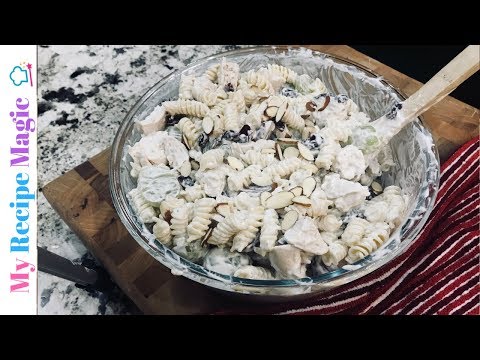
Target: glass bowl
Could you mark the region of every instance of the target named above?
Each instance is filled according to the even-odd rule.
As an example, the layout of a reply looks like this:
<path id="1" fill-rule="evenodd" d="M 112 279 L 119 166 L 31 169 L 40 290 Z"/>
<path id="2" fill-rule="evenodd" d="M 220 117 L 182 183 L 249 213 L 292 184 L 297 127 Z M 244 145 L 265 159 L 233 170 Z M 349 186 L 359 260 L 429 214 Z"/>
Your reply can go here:
<path id="1" fill-rule="evenodd" d="M 150 244 L 154 237 L 138 218 L 127 197 L 127 193 L 137 185 L 130 176 L 128 147 L 140 139 L 140 133 L 133 124 L 137 120 L 141 120 L 152 111 L 154 107 L 163 101 L 177 97 L 181 74 L 201 74 L 214 63 L 218 63 L 224 57 L 238 63 L 242 72 L 261 67 L 269 63 L 275 63 L 290 67 L 299 74 L 306 73 L 314 78 L 319 77 L 331 92 L 347 94 L 366 114 L 375 119 L 386 113 L 396 103 L 406 98 L 400 92 L 376 75 L 359 65 L 338 57 L 305 49 L 290 49 L 282 47 L 256 47 L 221 53 L 198 61 L 179 71 L 174 72 L 161 80 L 144 94 L 126 116 L 119 129 L 114 140 L 110 163 L 110 189 L 114 205 L 122 222 L 133 237 L 149 254 L 177 275 L 181 275 L 211 288 L 252 300 L 267 301 L 288 301 L 305 298 L 350 282 L 363 276 L 386 264 L 401 254 L 412 242 L 424 225 L 433 207 L 438 189 L 440 171 L 438 152 L 428 129 L 417 119 L 394 137 L 390 143 L 396 165 L 393 170 L 383 175 L 382 180 L 384 187 L 393 184 L 400 186 L 408 198 L 407 211 L 402 222 L 391 235 L 389 240 L 376 251 L 353 264 L 347 265 L 319 276 L 288 280 L 253 280 L 224 275 L 211 271 L 180 256 L 168 248 L 157 242 L 157 247 Z"/>

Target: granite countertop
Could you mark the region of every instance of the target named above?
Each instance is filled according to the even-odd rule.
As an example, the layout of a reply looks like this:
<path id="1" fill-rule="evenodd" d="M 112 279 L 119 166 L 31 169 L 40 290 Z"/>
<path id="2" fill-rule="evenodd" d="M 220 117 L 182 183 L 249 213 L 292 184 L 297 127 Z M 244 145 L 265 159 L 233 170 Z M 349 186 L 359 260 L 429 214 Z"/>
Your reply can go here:
<path id="1" fill-rule="evenodd" d="M 46 200 L 41 191 L 43 186 L 111 145 L 117 129 L 126 113 L 149 88 L 169 73 L 205 56 L 232 49 L 237 46 L 206 45 L 198 46 L 116 46 L 112 45 L 96 46 L 51 46 L 38 47 L 38 179 L 39 187 L 38 210 L 38 246 L 74 261 L 93 261 L 92 257 L 79 239 L 61 219 Z M 109 293 L 88 292 L 76 287 L 74 283 L 40 272 L 38 282 L 38 314 L 128 314 L 140 312 L 135 306 L 118 288 Z"/>

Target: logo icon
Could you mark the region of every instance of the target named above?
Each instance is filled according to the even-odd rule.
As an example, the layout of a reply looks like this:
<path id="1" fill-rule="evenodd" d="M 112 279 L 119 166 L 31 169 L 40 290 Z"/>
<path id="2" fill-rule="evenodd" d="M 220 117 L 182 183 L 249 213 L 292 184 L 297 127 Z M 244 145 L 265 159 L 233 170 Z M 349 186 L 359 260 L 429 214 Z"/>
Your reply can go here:
<path id="1" fill-rule="evenodd" d="M 31 70 L 32 64 L 23 62 L 19 64 L 21 65 L 14 66 L 9 76 L 11 80 L 15 86 L 19 86 L 25 83 L 29 83 L 33 87 L 32 75 Z"/>

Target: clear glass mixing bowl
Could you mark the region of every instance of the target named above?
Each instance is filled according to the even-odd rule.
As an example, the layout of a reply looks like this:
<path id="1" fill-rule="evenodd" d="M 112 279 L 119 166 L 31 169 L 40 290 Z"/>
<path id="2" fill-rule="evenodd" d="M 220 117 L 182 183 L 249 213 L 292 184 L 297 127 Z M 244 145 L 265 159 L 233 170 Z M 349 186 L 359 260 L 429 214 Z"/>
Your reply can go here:
<path id="1" fill-rule="evenodd" d="M 415 238 L 425 223 L 432 209 L 438 189 L 439 177 L 439 162 L 438 153 L 429 131 L 424 127 L 419 119 L 409 125 L 393 138 L 390 144 L 397 165 L 393 170 L 385 174 L 382 179 L 384 186 L 394 184 L 400 186 L 408 197 L 408 208 L 403 221 L 384 245 L 372 254 L 352 264 L 319 276 L 288 280 L 252 280 L 233 277 L 210 271 L 201 266 L 181 257 L 168 248 L 158 243 L 159 249 L 149 243 L 153 236 L 138 218 L 127 197 L 127 193 L 137 185 L 130 176 L 128 146 L 138 141 L 141 135 L 134 125 L 135 120 L 142 119 L 151 112 L 154 107 L 163 101 L 177 97 L 179 81 L 182 74 L 200 75 L 211 65 L 225 57 L 238 63 L 242 72 L 261 67 L 269 63 L 275 63 L 287 66 L 301 74 L 306 73 L 314 78 L 319 77 L 331 92 L 346 94 L 356 102 L 361 110 L 374 119 L 386 113 L 397 102 L 405 98 L 402 94 L 375 74 L 349 61 L 330 55 L 304 49 L 290 49 L 279 47 L 257 47 L 226 52 L 205 58 L 165 77 L 145 93 L 127 115 L 119 128 L 113 144 L 110 165 L 110 189 L 114 205 L 122 222 L 136 241 L 153 257 L 177 275 L 181 275 L 212 288 L 244 296 L 251 300 L 270 301 L 289 301 L 295 298 L 304 298 L 347 283 L 359 278 L 386 264 L 403 252 Z"/>

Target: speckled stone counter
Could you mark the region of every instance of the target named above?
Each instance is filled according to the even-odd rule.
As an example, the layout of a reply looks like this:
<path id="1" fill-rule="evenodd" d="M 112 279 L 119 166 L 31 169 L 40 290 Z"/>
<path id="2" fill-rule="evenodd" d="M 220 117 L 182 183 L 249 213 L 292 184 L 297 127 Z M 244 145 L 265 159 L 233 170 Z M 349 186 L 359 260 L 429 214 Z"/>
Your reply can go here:
<path id="1" fill-rule="evenodd" d="M 204 45 L 200 46 L 116 46 L 112 45 L 98 46 L 51 46 L 38 47 L 38 109 L 39 113 L 38 130 L 38 175 L 39 187 L 38 212 L 38 240 L 39 246 L 72 260 L 79 262 L 93 259 L 77 236 L 72 232 L 46 200 L 41 191 L 44 185 L 111 145 L 117 129 L 127 112 L 149 88 L 169 73 L 205 56 L 232 49 L 237 46 Z M 86 291 L 75 287 L 74 283 L 39 272 L 38 289 L 39 303 L 38 314 L 120 314 L 139 313 L 137 309 L 118 288 L 107 294 Z"/>

